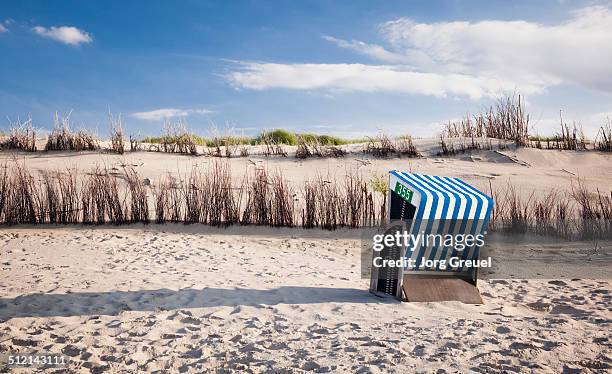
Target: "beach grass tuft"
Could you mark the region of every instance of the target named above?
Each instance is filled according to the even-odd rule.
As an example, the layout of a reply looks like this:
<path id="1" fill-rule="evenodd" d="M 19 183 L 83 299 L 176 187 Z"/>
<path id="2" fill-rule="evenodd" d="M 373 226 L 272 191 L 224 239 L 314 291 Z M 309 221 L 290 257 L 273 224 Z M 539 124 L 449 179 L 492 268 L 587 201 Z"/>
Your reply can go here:
<path id="1" fill-rule="evenodd" d="M 15 121 L 11 121 L 8 136 L 0 136 L 0 150 L 13 150 L 30 152 L 34 152 L 37 150 L 36 145 L 36 133 L 33 127 L 31 118 L 25 121 L 21 121 L 19 118 Z"/>
<path id="2" fill-rule="evenodd" d="M 97 150 L 100 148 L 98 141 L 94 135 L 88 131 L 84 130 L 80 130 L 76 132 L 72 132 L 69 120 L 70 114 L 65 117 L 60 117 L 56 111 L 54 119 L 54 127 L 47 139 L 47 142 L 45 148 L 46 151 L 78 151 Z"/>
<path id="3" fill-rule="evenodd" d="M 374 137 L 368 137 L 363 149 L 363 153 L 371 155 L 377 158 L 386 158 L 395 156 L 398 157 L 419 157 L 420 153 L 418 152 L 411 136 L 405 135 L 394 138 L 390 137 L 384 133 L 380 133 Z"/>
<path id="4" fill-rule="evenodd" d="M 596 150 L 603 152 L 612 152 L 612 122 L 608 119 L 600 128 L 594 142 Z"/>

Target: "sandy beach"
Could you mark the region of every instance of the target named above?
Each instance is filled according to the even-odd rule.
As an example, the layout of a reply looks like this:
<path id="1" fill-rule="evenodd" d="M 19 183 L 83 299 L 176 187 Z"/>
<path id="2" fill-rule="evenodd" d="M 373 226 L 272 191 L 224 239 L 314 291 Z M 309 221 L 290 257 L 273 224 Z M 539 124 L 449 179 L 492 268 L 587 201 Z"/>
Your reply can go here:
<path id="1" fill-rule="evenodd" d="M 575 252 L 569 263 L 583 272 L 543 279 L 510 279 L 508 274 L 478 281 L 484 305 L 468 305 L 457 302 L 407 303 L 376 297 L 368 292 L 369 280 L 362 277 L 359 230 L 279 229 L 251 226 L 215 228 L 197 224 L 134 225 L 122 226 L 6 226 L 0 231 L 2 280 L 0 287 L 0 352 L 53 352 L 69 356 L 68 370 L 79 372 L 351 372 L 433 372 L 440 368 L 447 372 L 605 372 L 612 367 L 608 332 L 612 316 L 610 300 L 611 285 L 607 276 L 610 242 L 597 243 L 604 262 L 596 260 L 587 242 L 587 254 Z M 282 170 L 294 184 L 318 172 L 338 173 L 352 167 L 367 175 L 394 169 L 460 177 L 480 187 L 514 182 L 524 191 L 546 191 L 552 187 L 570 188 L 575 175 L 579 175 L 591 186 L 607 189 L 612 178 L 610 155 L 523 149 L 506 152 L 522 164 L 490 150 L 456 158 L 374 159 L 355 154 L 342 159 L 246 158 L 231 159 L 233 173 L 240 177 L 244 169 L 262 167 Z M 112 168 L 129 162 L 153 183 L 167 171 L 187 171 L 195 164 L 212 162 L 211 158 L 140 152 L 123 156 L 67 153 L 19 154 L 19 160 L 32 170 L 73 167 L 84 171 L 98 164 Z M 492 244 L 497 253 L 536 253 L 547 248 L 562 257 L 577 246 L 547 247 L 535 240 L 510 245 L 499 239 Z"/>
<path id="2" fill-rule="evenodd" d="M 81 372 L 204 372 L 208 371 L 291 372 L 384 372 L 429 371 L 524 372 L 603 372 L 610 368 L 609 332 L 611 283 L 607 280 L 491 280 L 478 283 L 485 305 L 468 305 L 457 302 L 433 303 L 402 303 L 368 294 L 368 281 L 359 277 L 358 241 L 340 233 L 303 233 L 298 230 L 255 229 L 235 232 L 189 226 L 154 226 L 143 228 L 96 228 L 13 229 L 1 232 L 3 277 L 0 305 L 1 351 L 45 350 L 70 356 L 69 369 Z"/>

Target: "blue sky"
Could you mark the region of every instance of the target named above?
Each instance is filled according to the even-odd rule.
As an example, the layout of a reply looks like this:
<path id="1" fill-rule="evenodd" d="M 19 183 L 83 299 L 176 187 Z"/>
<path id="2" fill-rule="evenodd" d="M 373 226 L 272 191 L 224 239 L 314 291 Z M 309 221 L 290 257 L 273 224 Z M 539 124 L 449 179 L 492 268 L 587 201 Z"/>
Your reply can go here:
<path id="1" fill-rule="evenodd" d="M 356 137 L 383 131 L 393 134 L 435 135 L 441 122 L 479 111 L 501 95 L 515 91 L 524 93 L 536 132 L 549 134 L 556 129 L 561 108 L 565 119 L 580 121 L 591 137 L 607 116 L 612 117 L 612 4 L 603 2 L 541 1 L 384 1 L 237 1 L 233 2 L 213 1 L 72 2 L 22 1 L 0 3 L 0 113 L 11 118 L 32 116 L 36 127 L 50 128 L 55 111 L 70 115 L 74 126 L 94 129 L 102 136 L 108 136 L 108 107 L 115 114 L 121 113 L 128 133 L 148 135 L 160 133 L 163 121 L 182 118 L 196 134 L 209 135 L 211 123 L 222 130 L 233 128 L 235 133 L 251 135 L 265 128 L 284 128 Z"/>

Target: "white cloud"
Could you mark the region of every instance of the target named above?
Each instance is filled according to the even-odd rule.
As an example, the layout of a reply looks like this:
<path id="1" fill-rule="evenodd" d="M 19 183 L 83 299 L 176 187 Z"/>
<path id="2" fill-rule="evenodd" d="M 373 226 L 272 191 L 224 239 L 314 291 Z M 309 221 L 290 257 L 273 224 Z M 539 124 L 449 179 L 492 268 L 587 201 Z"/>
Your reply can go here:
<path id="1" fill-rule="evenodd" d="M 0 25 L 0 33 L 7 32 L 8 30 L 1 22 Z"/>
<path id="2" fill-rule="evenodd" d="M 354 40 L 348 41 L 335 38 L 331 36 L 325 35 L 323 39 L 333 43 L 340 47 L 354 50 L 356 51 L 374 58 L 380 60 L 393 63 L 399 63 L 397 62 L 405 63 L 407 60 L 406 56 L 389 51 L 382 46 L 376 45 Z"/>
<path id="3" fill-rule="evenodd" d="M 468 75 L 451 73 L 447 74 L 425 73 L 404 70 L 400 67 L 387 65 L 344 64 L 286 64 L 264 63 L 242 63 L 242 69 L 231 72 L 228 76 L 229 81 L 237 87 L 258 90 L 277 88 L 304 90 L 329 89 L 344 91 L 382 92 L 386 91 L 408 93 L 443 97 L 449 95 L 461 95 L 476 99 L 484 97 L 495 97 L 503 92 L 512 92 L 515 88 L 513 82 L 497 78 L 477 77 Z M 527 84 L 522 92 L 532 93 L 537 91 L 538 87 Z"/>
<path id="4" fill-rule="evenodd" d="M 42 26 L 35 26 L 32 30 L 39 35 L 48 38 L 70 45 L 77 46 L 82 43 L 89 43 L 93 40 L 90 34 L 84 31 L 74 27 L 70 26 L 66 26 L 54 27 L 46 28 Z"/>
<path id="5" fill-rule="evenodd" d="M 567 21 L 552 25 L 523 21 L 498 21 L 418 23 L 408 18 L 402 18 L 382 24 L 379 32 L 385 43 L 381 45 L 354 40 L 348 41 L 329 36 L 322 37 L 340 47 L 356 51 L 384 64 L 381 65 L 347 64 L 285 64 L 245 62 L 228 74 L 227 79 L 238 88 L 259 90 L 275 88 L 302 90 L 339 90 L 372 92 L 385 91 L 438 96 L 465 96 L 475 99 L 498 96 L 508 92 L 516 91 L 526 94 L 545 92 L 549 87 L 566 84 L 612 93 L 612 11 L 609 7 L 592 6 L 571 13 Z"/>
<path id="6" fill-rule="evenodd" d="M 181 117 L 186 117 L 193 114 L 200 115 L 212 113 L 212 111 L 205 109 L 184 109 L 166 108 L 143 112 L 136 112 L 131 114 L 132 117 L 143 120 L 152 121 L 160 121 L 165 119 Z"/>
<path id="7" fill-rule="evenodd" d="M 567 83 L 612 93 L 612 11 L 609 7 L 595 6 L 574 11 L 568 21 L 553 25 L 522 21 L 445 22 L 426 24 L 403 18 L 383 24 L 379 30 L 392 49 L 404 55 L 411 64 L 421 69 L 435 69 L 440 71 L 492 77 L 500 76 L 513 81 L 519 86 L 526 82 L 544 87 Z"/>

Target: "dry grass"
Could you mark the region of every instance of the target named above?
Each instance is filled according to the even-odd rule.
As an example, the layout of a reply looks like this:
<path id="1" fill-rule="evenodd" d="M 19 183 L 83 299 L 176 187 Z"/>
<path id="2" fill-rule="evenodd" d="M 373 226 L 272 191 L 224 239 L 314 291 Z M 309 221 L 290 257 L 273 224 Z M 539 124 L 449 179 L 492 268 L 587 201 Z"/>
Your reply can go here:
<path id="1" fill-rule="evenodd" d="M 255 170 L 254 174 L 249 178 L 245 184 L 246 190 L 246 202 L 241 221 L 242 224 L 249 224 L 294 227 L 295 223 L 296 203 L 293 189 L 285 178 L 279 172 L 270 176 L 265 169 Z"/>
<path id="2" fill-rule="evenodd" d="M 221 157 L 223 154 L 222 150 L 223 144 L 223 140 L 219 133 L 217 128 L 213 126 L 212 131 L 214 135 L 210 141 L 207 145 L 206 150 L 208 155 L 214 157 Z M 228 154 L 231 156 L 231 149 Z"/>
<path id="3" fill-rule="evenodd" d="M 7 165 L 3 166 L 5 170 L 3 180 L 5 185 L 2 192 L 3 196 L 2 210 L 3 222 L 10 224 L 30 223 L 31 224 L 39 223 L 39 219 L 41 208 L 40 194 L 35 180 L 22 163 L 15 162 L 11 169 L 7 169 Z"/>
<path id="4" fill-rule="evenodd" d="M 243 191 L 239 188 L 235 189 L 232 183 L 232 175 L 229 163 L 216 162 L 209 166 L 205 174 L 210 202 L 209 207 L 207 223 L 214 225 L 225 225 L 237 223 L 239 222 L 240 203 Z"/>
<path id="5" fill-rule="evenodd" d="M 390 138 L 386 134 L 382 133 L 375 137 L 368 137 L 367 142 L 364 149 L 364 153 L 369 154 L 375 157 L 382 158 L 386 158 L 391 155 L 396 153 L 396 149 L 394 144 Z"/>
<path id="6" fill-rule="evenodd" d="M 182 185 L 182 193 L 185 205 L 185 210 L 183 213 L 185 223 L 206 223 L 208 219 L 208 214 L 210 207 L 210 195 L 207 193 L 209 185 L 207 180 L 202 178 L 202 174 L 195 168 L 194 168 L 188 178 Z"/>
<path id="7" fill-rule="evenodd" d="M 458 139 L 448 138 L 442 133 L 439 138 L 440 151 L 436 154 L 439 156 L 452 156 L 465 153 L 471 151 L 477 151 L 483 149 L 492 150 L 493 146 L 490 140 L 484 141 L 473 137 L 468 139 Z M 502 149 L 506 147 L 501 143 L 498 143 L 498 149 Z"/>
<path id="8" fill-rule="evenodd" d="M 149 208 L 147 190 L 146 186 L 141 178 L 134 168 L 128 167 L 124 167 L 125 180 L 128 194 L 129 208 L 129 212 L 126 218 L 130 220 L 130 222 L 138 222 L 149 223 Z"/>
<path id="9" fill-rule="evenodd" d="M 300 191 L 279 172 L 271 174 L 265 169 L 255 170 L 236 185 L 232 185 L 232 173 L 227 162 L 218 161 L 203 169 L 195 168 L 182 178 L 169 174 L 161 179 L 154 190 L 154 207 L 150 209 L 148 189 L 134 168 L 125 167 L 121 173 L 112 174 L 108 169 L 97 167 L 83 176 L 80 185 L 77 170 L 42 171 L 39 179 L 33 176 L 22 163 L 14 162 L 4 164 L 0 170 L 0 224 L 37 224 L 42 223 L 65 224 L 123 224 L 137 222 L 147 223 L 153 214 L 158 223 L 169 222 L 197 223 L 221 226 L 234 224 L 333 229 L 341 227 L 361 227 L 378 225 L 384 222 L 386 214 L 386 177 L 376 177 L 367 182 L 360 174 L 348 172 L 344 177 L 318 175 L 304 181 Z M 495 202 L 490 223 L 490 229 L 523 233 L 528 232 L 574 239 L 609 239 L 612 232 L 612 194 L 589 189 L 581 179 L 576 179 L 570 191 L 553 189 L 544 194 L 521 194 L 513 184 L 507 183 L 501 188 L 490 190 Z"/>
<path id="10" fill-rule="evenodd" d="M 168 174 L 163 178 L 162 178 L 156 188 L 154 193 L 156 210 L 155 211 L 157 223 L 172 222 L 180 222 L 183 220 L 182 209 L 184 203 L 181 184 L 179 180 L 170 174 Z"/>
<path id="11" fill-rule="evenodd" d="M 130 143 L 130 151 L 132 152 L 139 151 L 143 149 L 142 144 L 142 140 L 141 142 L 140 137 L 136 136 L 130 135 L 129 139 Z"/>
<path id="12" fill-rule="evenodd" d="M 229 157 L 238 156 L 244 157 L 248 156 L 248 151 L 245 145 L 241 143 L 241 139 L 233 136 L 227 136 L 225 139 L 225 156 L 229 158 Z"/>
<path id="13" fill-rule="evenodd" d="M 540 149 L 577 150 L 586 150 L 587 141 L 581 126 L 573 122 L 571 126 L 560 118 L 560 132 L 551 137 L 529 136 L 529 114 L 525 114 L 524 103 L 520 95 L 510 97 L 501 98 L 495 106 L 491 106 L 488 110 L 472 117 L 468 115 L 458 121 L 450 121 L 444 125 L 441 137 L 442 155 L 451 155 L 464 152 L 471 149 L 480 149 L 478 140 L 488 138 L 513 141 L 516 146 L 534 147 Z M 458 138 L 471 139 L 470 143 L 463 142 L 456 146 L 447 138 Z M 488 149 L 492 149 L 492 144 L 490 143 Z M 499 147 L 503 143 L 498 143 Z"/>
<path id="14" fill-rule="evenodd" d="M 298 138 L 298 143 L 296 151 L 296 158 L 300 159 L 304 159 L 312 157 L 313 155 L 310 149 L 309 145 L 303 137 Z"/>
<path id="15" fill-rule="evenodd" d="M 579 218 L 578 223 L 579 226 L 577 231 L 584 239 L 595 238 L 609 238 L 612 233 L 612 190 L 608 196 L 601 194 L 599 190 L 594 191 L 590 191 L 581 179 L 577 179 L 576 183 L 572 185 L 572 191 L 571 195 L 577 203 L 577 213 Z"/>
<path id="16" fill-rule="evenodd" d="M 264 153 L 265 156 L 278 156 L 287 157 L 287 153 L 282 144 L 279 140 L 276 140 L 271 132 L 263 132 L 260 136 L 260 143 L 265 146 Z"/>
<path id="17" fill-rule="evenodd" d="M 525 146 L 528 141 L 529 120 L 530 116 L 524 112 L 524 102 L 519 95 L 500 99 L 494 108 L 490 108 L 488 114 L 480 118 L 480 122 L 484 126 L 484 130 L 487 137 L 514 141 L 517 146 Z"/>
<path id="18" fill-rule="evenodd" d="M 251 181 L 247 181 L 246 185 L 248 190 L 246 196 L 247 200 L 245 209 L 242 215 L 242 223 L 247 224 L 264 225 L 269 222 L 271 223 L 272 211 L 272 203 L 273 203 L 270 191 L 267 172 L 264 170 L 257 170 Z"/>
<path id="19" fill-rule="evenodd" d="M 309 144 L 312 150 L 312 154 L 318 157 L 323 158 L 336 158 L 345 156 L 346 152 L 340 148 L 336 146 L 323 144 L 319 141 L 315 139 Z"/>
<path id="20" fill-rule="evenodd" d="M 42 184 L 43 188 L 42 205 L 42 210 L 39 215 L 39 222 L 45 222 L 63 224 L 74 224 L 80 221 L 79 195 L 80 195 L 77 183 L 76 171 L 68 169 L 64 171 L 57 170 L 55 171 L 45 171 L 41 173 Z"/>
<path id="21" fill-rule="evenodd" d="M 521 196 L 514 185 L 509 183 L 503 188 L 491 191 L 495 203 L 491 218 L 490 227 L 494 229 L 516 233 L 534 232 L 538 234 L 556 236 L 571 239 L 596 239 L 600 238 L 609 239 L 612 232 L 611 222 L 612 216 L 612 193 L 608 196 L 602 194 L 599 190 L 593 191 L 587 188 L 583 180 L 577 179 L 572 186 L 571 191 L 552 189 L 546 193 L 537 195 L 533 193 Z"/>
<path id="22" fill-rule="evenodd" d="M 9 205 L 9 194 L 11 186 L 12 185 L 10 180 L 11 174 L 8 169 L 8 165 L 5 164 L 0 167 L 0 222 L 9 223 L 6 219 L 5 214 Z"/>
<path id="23" fill-rule="evenodd" d="M 83 184 L 81 193 L 82 209 L 82 221 L 86 224 L 101 224 L 108 223 L 119 224 L 126 223 L 128 214 L 127 210 L 125 193 L 121 194 L 117 180 L 108 170 L 96 167 L 88 176 Z"/>
<path id="24" fill-rule="evenodd" d="M 305 181 L 302 190 L 303 202 L 301 218 L 302 223 L 302 227 L 309 229 L 318 226 L 317 203 L 316 199 L 318 193 L 316 181 Z"/>
<path id="25" fill-rule="evenodd" d="M 302 193 L 304 202 L 302 206 L 302 227 L 307 228 L 319 227 L 331 230 L 341 227 L 361 227 L 376 224 L 383 221 L 377 221 L 376 211 L 373 194 L 368 185 L 359 175 L 352 173 L 347 173 L 343 181 L 337 181 L 329 176 L 325 177 L 318 175 L 313 179 L 305 181 Z"/>
<path id="26" fill-rule="evenodd" d="M 240 223 L 281 227 L 301 226 L 306 228 L 319 227 L 327 229 L 342 227 L 359 227 L 378 224 L 384 217 L 384 202 L 381 210 L 368 183 L 357 174 L 348 173 L 344 179 L 318 176 L 305 182 L 302 194 L 279 172 L 270 175 L 266 170 L 257 170 L 250 174 L 237 186 L 232 185 L 232 175 L 228 163 L 217 162 L 202 170 L 195 168 L 182 179 L 169 174 L 161 179 L 155 189 L 154 198 L 154 215 L 157 223 L 170 222 L 199 223 L 221 226 Z M 51 223 L 120 224 L 138 222 L 149 222 L 150 213 L 147 189 L 138 173 L 132 168 L 125 167 L 122 173 L 115 175 L 105 168 L 97 167 L 83 177 L 81 185 L 77 185 L 77 173 L 73 170 L 43 172 L 38 183 L 22 164 L 16 163 L 2 167 L 0 175 L 0 223 L 14 224 L 21 223 Z"/>
<path id="27" fill-rule="evenodd" d="M 562 116 L 560 116 L 560 126 L 561 132 L 551 137 L 539 137 L 541 136 L 530 137 L 530 141 L 529 145 L 539 149 L 547 148 L 545 149 L 570 150 L 586 150 L 586 138 L 581 126 L 574 123 L 571 126 L 564 122 Z"/>
<path id="28" fill-rule="evenodd" d="M 165 123 L 160 146 L 156 146 L 156 150 L 168 153 L 176 153 L 197 155 L 197 143 L 195 138 L 188 130 L 186 125 L 180 121 L 175 123 Z"/>
<path id="29" fill-rule="evenodd" d="M 106 169 L 97 167 L 83 177 L 79 185 L 77 171 L 72 169 L 44 171 L 40 173 L 40 179 L 36 179 L 19 161 L 3 165 L 0 174 L 0 223 L 11 224 L 28 223 L 35 224 L 39 223 L 70 224 L 82 223 L 89 224 L 148 222 L 149 212 L 146 190 L 137 173 L 132 169 L 125 169 L 125 175 L 114 176 Z"/>
<path id="30" fill-rule="evenodd" d="M 340 190 L 338 184 L 331 182 L 332 178 L 328 175 L 326 179 L 323 179 L 320 175 L 315 182 L 318 185 L 316 197 L 316 210 L 318 218 L 317 220 L 321 228 L 331 230 L 335 229 L 339 226 L 343 226 L 343 222 L 341 200 Z"/>
<path id="31" fill-rule="evenodd" d="M 174 222 L 199 223 L 221 226 L 239 223 L 245 225 L 263 225 L 279 227 L 288 227 L 301 226 L 305 228 L 321 227 L 327 229 L 334 229 L 340 227 L 357 227 L 376 224 L 381 221 L 372 191 L 368 187 L 367 183 L 355 174 L 348 174 L 344 180 L 333 181 L 318 176 L 305 182 L 301 193 L 279 172 L 271 174 L 266 169 L 259 169 L 249 174 L 237 185 L 232 185 L 231 172 L 227 163 L 215 162 L 205 169 L 195 168 L 182 179 L 169 175 L 161 180 L 155 192 L 156 220 L 160 223 L 170 221 Z"/>
<path id="32" fill-rule="evenodd" d="M 239 213 L 241 190 L 232 188 L 230 164 L 214 162 L 209 168 L 202 170 L 194 168 L 189 175 L 186 175 L 183 181 L 176 177 L 168 175 L 160 181 L 155 195 L 156 207 L 156 219 L 159 224 L 168 221 L 174 222 L 199 223 L 221 226 L 239 222 Z"/>
<path id="33" fill-rule="evenodd" d="M 491 106 L 488 110 L 473 117 L 467 116 L 462 120 L 458 121 L 452 121 L 444 125 L 444 136 L 451 138 L 457 137 L 472 138 L 493 138 L 513 141 L 518 146 L 524 146 L 528 145 L 529 139 L 529 114 L 526 114 L 524 108 L 524 101 L 519 94 L 510 97 L 500 98 L 495 106 Z"/>
<path id="34" fill-rule="evenodd" d="M 370 190 L 367 182 L 362 179 L 361 176 L 355 173 L 348 173 L 345 177 L 342 185 L 344 192 L 342 207 L 347 212 L 341 216 L 345 218 L 342 225 L 354 228 L 364 226 L 373 225 L 376 219 L 376 210 L 374 206 L 374 202 L 373 191 Z M 379 217 L 382 220 L 385 215 L 386 211 L 385 207 L 386 203 L 386 194 L 384 194 L 385 201 L 380 209 L 385 212 Z"/>
<path id="35" fill-rule="evenodd" d="M 123 130 L 121 115 L 118 115 L 115 119 L 110 112 L 109 115 L 111 126 L 111 150 L 116 153 L 120 154 L 124 154 L 125 150 Z M 131 148 L 133 148 L 132 143 L 131 144 Z"/>
<path id="36" fill-rule="evenodd" d="M 209 156 L 216 157 L 225 157 L 229 158 L 234 157 L 247 157 L 249 154 L 247 146 L 240 137 L 230 136 L 213 136 L 207 143 L 206 152 Z"/>
<path id="37" fill-rule="evenodd" d="M 97 140 L 94 135 L 89 132 L 84 130 L 80 130 L 75 133 L 71 131 L 69 120 L 70 114 L 65 117 L 61 117 L 56 113 L 54 120 L 54 127 L 51 133 L 48 137 L 45 149 L 47 151 L 73 151 L 96 150 L 100 148 Z"/>
<path id="38" fill-rule="evenodd" d="M 322 158 L 336 158 L 345 156 L 347 152 L 336 146 L 323 144 L 318 139 L 314 138 L 307 138 L 303 136 L 298 136 L 296 154 L 296 158 L 303 159 L 315 156 Z"/>
<path id="39" fill-rule="evenodd" d="M 606 152 L 612 152 L 612 122 L 607 118 L 607 122 L 602 125 L 599 130 L 595 139 L 594 144 L 594 148 L 599 151 Z"/>
<path id="40" fill-rule="evenodd" d="M 584 133 L 581 126 L 577 126 L 574 122 L 571 129 L 567 123 L 561 123 L 561 131 L 560 140 L 557 144 L 559 149 L 566 150 L 586 150 L 586 141 Z"/>
<path id="41" fill-rule="evenodd" d="M 31 118 L 23 122 L 19 118 L 16 122 L 11 122 L 8 137 L 0 140 L 0 150 L 17 150 L 29 152 L 36 152 L 36 134 L 32 124 L 32 120 Z"/>
<path id="42" fill-rule="evenodd" d="M 381 133 L 375 137 L 368 137 L 363 152 L 378 158 L 386 158 L 394 156 L 401 157 L 420 157 L 420 153 L 416 150 L 412 137 L 405 135 L 393 139 L 383 133 Z"/>
<path id="43" fill-rule="evenodd" d="M 395 141 L 395 148 L 397 153 L 400 157 L 404 156 L 412 158 L 413 157 L 419 157 L 420 155 L 415 146 L 412 137 L 408 136 L 399 136 Z"/>
<path id="44" fill-rule="evenodd" d="M 240 157 L 247 157 L 249 156 L 249 152 L 247 147 L 246 145 L 242 145 L 240 148 Z"/>

